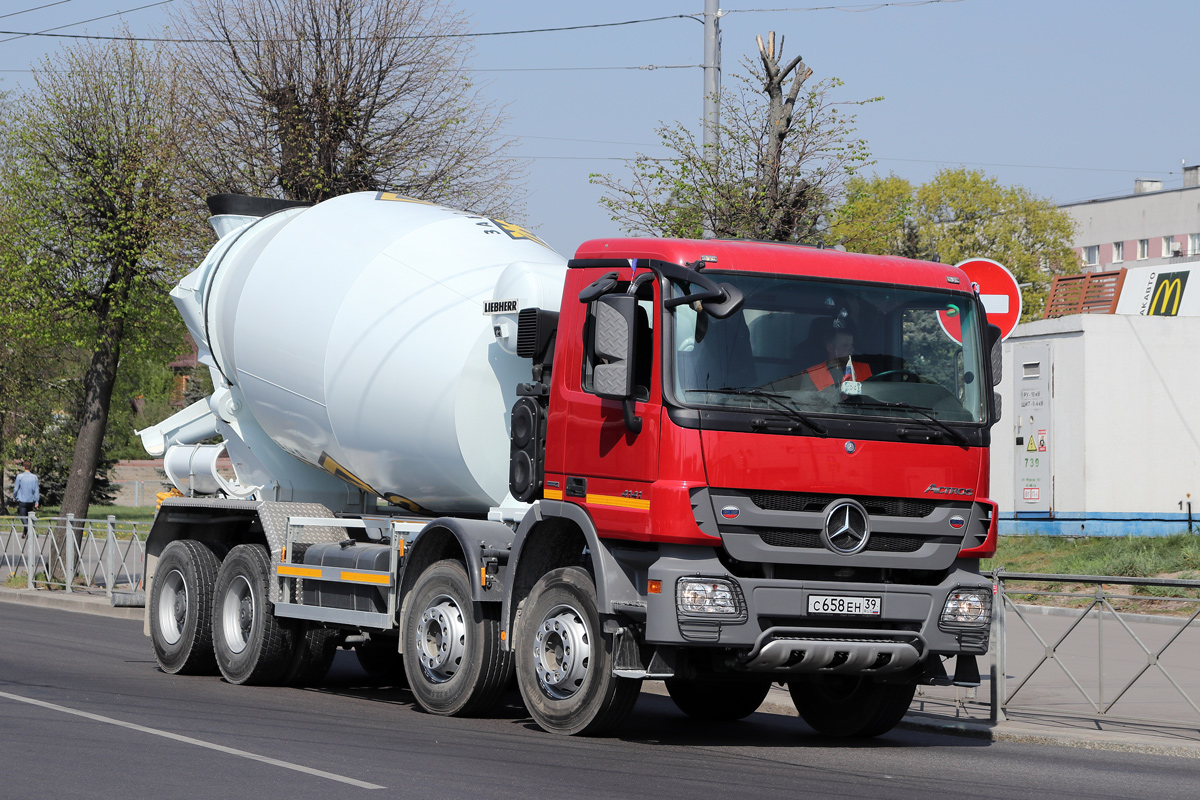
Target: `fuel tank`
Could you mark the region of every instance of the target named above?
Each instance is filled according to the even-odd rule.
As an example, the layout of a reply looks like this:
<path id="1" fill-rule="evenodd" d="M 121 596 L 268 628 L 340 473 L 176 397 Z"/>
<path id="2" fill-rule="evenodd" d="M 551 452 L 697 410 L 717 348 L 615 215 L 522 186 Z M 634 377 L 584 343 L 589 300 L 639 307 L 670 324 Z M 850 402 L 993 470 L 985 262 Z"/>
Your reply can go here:
<path id="1" fill-rule="evenodd" d="M 440 513 L 482 513 L 505 500 L 508 482 L 508 422 L 517 384 L 530 381 L 530 361 L 516 356 L 517 311 L 533 306 L 557 311 L 567 262 L 527 230 L 501 221 L 380 191 L 342 196 L 310 207 L 287 209 L 239 224 L 213 225 L 227 231 L 202 264 L 171 293 L 216 383 L 212 408 L 250 441 L 258 428 L 283 451 L 358 488 L 400 504 Z M 243 483 L 262 483 L 261 476 L 238 476 Z"/>

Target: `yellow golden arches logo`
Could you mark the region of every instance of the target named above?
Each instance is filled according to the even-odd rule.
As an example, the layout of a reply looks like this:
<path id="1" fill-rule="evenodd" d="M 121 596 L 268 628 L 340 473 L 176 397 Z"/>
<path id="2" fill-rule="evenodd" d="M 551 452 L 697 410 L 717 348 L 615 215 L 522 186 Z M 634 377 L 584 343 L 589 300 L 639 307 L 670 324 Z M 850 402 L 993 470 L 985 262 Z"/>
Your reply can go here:
<path id="1" fill-rule="evenodd" d="M 1186 271 L 1165 273 L 1158 276 L 1153 290 L 1151 302 L 1146 315 L 1173 316 L 1177 315 L 1190 272 Z"/>

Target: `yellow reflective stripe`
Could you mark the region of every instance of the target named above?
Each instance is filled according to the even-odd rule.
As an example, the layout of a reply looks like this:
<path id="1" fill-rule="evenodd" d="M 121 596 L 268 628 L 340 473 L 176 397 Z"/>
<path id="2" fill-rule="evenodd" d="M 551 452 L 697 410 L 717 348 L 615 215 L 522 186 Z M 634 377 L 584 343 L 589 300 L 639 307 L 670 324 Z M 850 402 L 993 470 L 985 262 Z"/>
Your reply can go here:
<path id="1" fill-rule="evenodd" d="M 544 494 L 545 499 L 552 500 L 563 500 L 563 491 L 560 489 L 545 489 L 543 494 Z"/>
<path id="2" fill-rule="evenodd" d="M 608 506 L 641 510 L 649 510 L 650 506 L 650 500 L 615 496 L 589 494 L 585 497 L 585 502 L 592 505 L 597 505 Z"/>
<path id="3" fill-rule="evenodd" d="M 343 581 L 386 585 L 391 583 L 391 575 L 389 574 L 342 571 L 339 578 Z"/>
<path id="4" fill-rule="evenodd" d="M 320 568 L 303 567 L 284 565 L 277 565 L 276 570 L 278 575 L 294 577 L 309 577 L 318 578 L 323 574 Z"/>

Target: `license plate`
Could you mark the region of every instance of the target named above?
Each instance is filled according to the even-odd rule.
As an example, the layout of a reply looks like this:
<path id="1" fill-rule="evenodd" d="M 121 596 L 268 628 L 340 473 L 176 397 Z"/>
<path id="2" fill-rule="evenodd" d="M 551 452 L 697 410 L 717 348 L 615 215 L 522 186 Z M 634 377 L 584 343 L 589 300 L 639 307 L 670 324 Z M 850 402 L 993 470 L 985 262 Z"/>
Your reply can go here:
<path id="1" fill-rule="evenodd" d="M 878 616 L 881 612 L 881 597 L 871 597 L 831 595 L 810 595 L 808 599 L 808 614 L 861 615 Z"/>

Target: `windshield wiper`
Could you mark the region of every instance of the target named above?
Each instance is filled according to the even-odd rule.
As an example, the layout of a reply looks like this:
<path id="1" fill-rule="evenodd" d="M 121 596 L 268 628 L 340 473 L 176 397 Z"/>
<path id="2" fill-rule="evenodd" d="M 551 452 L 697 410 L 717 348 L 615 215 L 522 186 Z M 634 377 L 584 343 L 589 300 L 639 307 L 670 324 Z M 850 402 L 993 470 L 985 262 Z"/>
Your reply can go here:
<path id="1" fill-rule="evenodd" d="M 790 404 L 783 401 L 789 397 L 783 394 L 770 392 L 756 387 L 723 387 L 714 389 L 701 389 L 697 391 L 725 394 L 760 397 L 774 404 L 791 418 L 805 425 L 821 437 L 828 437 L 827 429 Z"/>
<path id="2" fill-rule="evenodd" d="M 929 413 L 932 409 L 927 409 L 903 402 L 893 402 L 874 400 L 860 400 L 857 405 L 868 407 L 896 408 L 917 413 L 949 435 L 961 445 L 965 447 L 969 445 L 969 440 L 965 435 L 947 425 L 937 417 Z"/>

